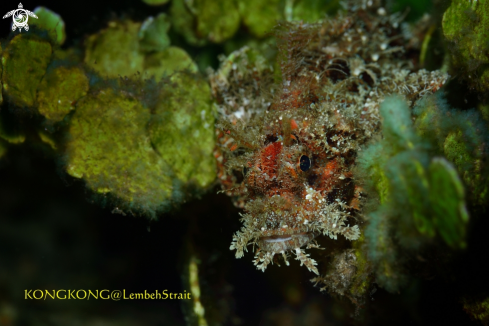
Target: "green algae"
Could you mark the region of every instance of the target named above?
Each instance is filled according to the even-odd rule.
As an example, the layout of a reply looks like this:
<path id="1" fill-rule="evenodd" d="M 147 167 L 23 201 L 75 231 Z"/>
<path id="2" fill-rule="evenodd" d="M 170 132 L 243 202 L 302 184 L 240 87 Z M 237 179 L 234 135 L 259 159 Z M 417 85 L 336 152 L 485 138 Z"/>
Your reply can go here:
<path id="1" fill-rule="evenodd" d="M 41 6 L 36 8 L 33 12 L 38 16 L 38 20 L 32 20 L 31 24 L 37 27 L 42 30 L 46 30 L 50 39 L 52 40 L 54 44 L 62 45 L 66 39 L 65 24 L 61 16 L 57 14 L 49 9 Z"/>
<path id="2" fill-rule="evenodd" d="M 405 195 L 407 200 L 404 204 L 410 208 L 414 225 L 418 232 L 428 237 L 433 237 L 435 234 L 435 227 L 430 215 L 430 203 L 427 199 L 431 190 L 426 169 L 422 161 L 424 158 L 417 154 L 408 151 L 397 155 L 389 164 L 388 168 L 390 178 L 396 178 L 392 185 L 395 191 L 402 191 L 398 197 Z M 400 169 L 401 173 L 396 176 Z"/>
<path id="3" fill-rule="evenodd" d="M 472 86 L 483 92 L 489 90 L 489 32 L 489 0 L 472 1 L 452 0 L 450 7 L 445 11 L 442 22 L 443 32 L 447 40 L 452 44 L 451 48 L 452 52 L 452 62 L 455 67 L 463 71 L 463 78 L 467 80 Z"/>
<path id="4" fill-rule="evenodd" d="M 474 161 L 474 157 L 471 154 L 466 144 L 463 139 L 463 135 L 462 130 L 458 129 L 449 133 L 446 137 L 443 147 L 444 151 L 446 157 L 458 167 L 461 168 Z"/>
<path id="5" fill-rule="evenodd" d="M 429 96 L 424 99 L 414 108 L 413 112 L 416 117 L 415 128 L 418 135 L 431 144 L 434 151 L 439 155 L 443 155 L 454 164 L 459 174 L 467 187 L 470 199 L 475 204 L 484 204 L 487 199 L 488 188 L 487 181 L 487 167 L 484 163 L 487 158 L 487 146 L 489 135 L 483 117 L 483 113 L 474 109 L 463 111 L 448 108 L 447 102 L 438 96 Z"/>
<path id="6" fill-rule="evenodd" d="M 74 105 L 76 101 L 87 94 L 89 86 L 88 79 L 83 70 L 78 67 L 65 67 L 61 66 L 48 71 L 39 86 L 37 98 L 39 104 L 38 111 L 45 117 L 53 122 L 61 121 L 68 113 L 74 109 Z"/>
<path id="7" fill-rule="evenodd" d="M 44 143 L 48 145 L 52 150 L 56 151 L 58 148 L 58 146 L 55 138 L 50 134 L 41 130 L 39 130 L 38 133 L 39 139 Z"/>
<path id="8" fill-rule="evenodd" d="M 74 177 L 83 179 L 89 188 L 100 194 L 109 194 L 121 208 L 154 217 L 160 212 L 186 199 L 189 194 L 199 192 L 213 184 L 216 176 L 213 152 L 215 142 L 214 135 L 214 114 L 209 87 L 205 80 L 187 71 L 178 73 L 157 84 L 153 81 L 128 82 L 122 89 L 103 88 L 98 90 L 93 90 L 86 96 L 79 100 L 70 121 L 66 146 L 66 171 Z"/>
<path id="9" fill-rule="evenodd" d="M 197 72 L 198 68 L 189 55 L 181 48 L 174 46 L 170 46 L 170 41 L 166 33 L 169 27 L 168 16 L 161 14 L 155 18 L 148 20 L 142 25 L 129 21 L 109 22 L 109 28 L 97 34 L 90 36 L 87 42 L 85 63 L 104 77 L 106 76 L 111 78 L 122 76 L 137 78 L 141 73 L 144 78 L 154 77 L 157 81 L 180 70 L 188 70 L 192 72 Z"/>
<path id="10" fill-rule="evenodd" d="M 91 68 L 104 77 L 115 78 L 119 76 L 126 76 L 130 77 L 142 71 L 144 66 L 144 56 L 139 50 L 139 37 L 138 35 L 141 24 L 127 20 L 125 21 L 111 21 L 108 27 L 96 34 L 92 35 L 86 40 L 84 61 L 87 66 Z"/>
<path id="11" fill-rule="evenodd" d="M 164 12 L 155 17 L 149 17 L 143 22 L 139 31 L 139 43 L 141 50 L 149 52 L 154 51 L 162 51 L 170 46 L 170 39 L 167 33 L 171 25 L 169 18 Z"/>
<path id="12" fill-rule="evenodd" d="M 97 193 L 104 194 L 109 193 L 124 202 L 127 208 L 145 213 L 151 216 L 171 199 L 173 189 L 170 166 L 155 151 L 152 147 L 150 137 L 145 130 L 151 118 L 151 113 L 134 97 L 115 92 L 111 89 L 101 89 L 96 94 L 84 97 L 78 104 L 69 127 L 69 140 L 66 145 L 66 171 L 75 178 L 83 178 L 89 188 Z"/>
<path id="13" fill-rule="evenodd" d="M 363 233 L 357 241 L 353 242 L 352 246 L 355 251 L 354 252 L 356 259 L 356 265 L 355 276 L 353 277 L 352 284 L 349 289 L 349 293 L 356 298 L 364 298 L 371 286 L 372 280 L 371 271 L 372 267 L 370 262 L 362 248 L 365 244 L 365 237 Z"/>
<path id="14" fill-rule="evenodd" d="M 52 51 L 52 47 L 50 43 L 35 36 L 24 34 L 19 34 L 12 39 L 4 50 L 2 57 L 3 72 L 2 77 L 3 88 L 6 96 L 12 103 L 18 106 L 34 107 L 36 104 L 36 92 L 39 84 L 46 71 L 46 69 L 51 59 Z"/>
<path id="15" fill-rule="evenodd" d="M 375 278 L 375 282 L 390 292 L 396 292 L 405 282 L 406 277 L 401 268 L 402 261 L 399 256 L 396 247 L 395 240 L 393 236 L 395 224 L 393 220 L 394 217 L 385 204 L 377 210 L 368 215 L 368 224 L 365 229 L 365 243 L 360 249 L 359 255 L 368 257 L 368 262 Z"/>
<path id="16" fill-rule="evenodd" d="M 469 217 L 467 212 L 464 186 L 455 166 L 443 157 L 437 155 L 430 145 L 430 141 L 422 137 L 431 134 L 426 130 L 417 134 L 418 119 L 413 125 L 407 104 L 400 97 L 389 97 L 381 105 L 380 112 L 383 119 L 382 129 L 383 139 L 367 146 L 359 158 L 359 168 L 363 171 L 367 184 L 379 197 L 380 205 L 368 214 L 369 222 L 365 230 L 366 248 L 369 258 L 373 264 L 377 282 L 389 291 L 394 292 L 407 280 L 402 269 L 403 261 L 399 252 L 404 249 L 416 250 L 437 237 L 448 246 L 458 250 L 467 246 L 465 239 Z M 428 114 L 421 115 L 422 123 L 429 123 Z M 441 133 L 434 138 L 445 139 Z"/>
<path id="17" fill-rule="evenodd" d="M 239 1 L 239 11 L 244 23 L 252 34 L 258 37 L 264 37 L 269 33 L 277 23 L 277 21 L 284 19 L 284 1 L 278 0 L 267 1 L 255 0 L 251 0 L 249 1 Z"/>
<path id="18" fill-rule="evenodd" d="M 184 36 L 187 42 L 193 45 L 202 46 L 209 42 L 216 43 L 221 43 L 230 39 L 235 35 L 241 22 L 252 35 L 258 38 L 263 38 L 270 34 L 279 21 L 287 20 L 288 21 L 295 20 L 307 22 L 316 22 L 337 11 L 339 7 L 339 1 L 335 0 L 325 2 L 316 0 L 312 1 L 307 0 L 301 1 L 277 0 L 267 1 L 252 0 L 248 1 L 200 0 L 192 1 L 176 0 L 172 2 L 171 13 L 172 24 L 177 32 Z"/>
<path id="19" fill-rule="evenodd" d="M 461 52 L 460 53 L 464 60 L 468 60 L 475 59 L 481 61 L 489 61 L 489 55 L 484 51 L 488 46 L 487 42 L 488 38 L 487 31 L 489 27 L 489 1 L 486 0 L 472 1 L 452 0 L 450 7 L 444 12 L 442 25 L 444 34 L 447 39 L 451 41 L 457 41 L 461 43 L 459 48 Z M 463 34 L 463 32 L 469 30 L 472 32 L 468 34 Z"/>
<path id="20" fill-rule="evenodd" d="M 439 233 L 447 245 L 451 247 L 465 248 L 466 225 L 469 219 L 469 215 L 465 206 L 465 198 L 463 185 L 458 175 L 456 170 L 448 161 L 443 158 L 434 158 L 430 164 L 429 169 L 429 183 L 430 187 L 429 198 L 434 213 L 433 218 L 436 229 Z"/>
<path id="21" fill-rule="evenodd" d="M 177 32 L 184 36 L 187 42 L 193 45 L 201 46 L 209 42 L 220 43 L 230 38 L 237 32 L 240 22 L 240 18 L 238 5 L 233 1 L 220 0 L 216 1 L 212 0 L 196 0 L 191 2 L 182 0 L 174 0 L 170 9 L 172 21 L 172 24 Z"/>
<path id="22" fill-rule="evenodd" d="M 171 81 L 179 86 L 163 90 L 150 123 L 149 131 L 151 139 L 155 149 L 166 161 L 172 168 L 177 178 L 185 183 L 191 182 L 202 188 L 206 188 L 214 182 L 216 174 L 215 160 L 213 156 L 213 151 L 215 144 L 214 117 L 214 110 L 210 96 L 210 88 L 206 81 L 187 72 L 182 72 L 172 76 Z"/>
<path id="23" fill-rule="evenodd" d="M 189 55 L 181 48 L 171 46 L 162 51 L 147 55 L 145 59 L 144 68 L 145 76 L 153 77 L 157 80 L 161 80 L 164 76 L 168 76 L 178 71 L 186 70 L 197 73 L 198 68 Z"/>

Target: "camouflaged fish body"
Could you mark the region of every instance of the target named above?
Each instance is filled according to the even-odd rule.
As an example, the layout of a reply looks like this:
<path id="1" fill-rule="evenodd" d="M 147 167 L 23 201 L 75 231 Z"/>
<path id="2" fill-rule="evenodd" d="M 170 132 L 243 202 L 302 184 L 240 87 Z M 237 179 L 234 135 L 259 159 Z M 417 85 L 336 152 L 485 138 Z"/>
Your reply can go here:
<path id="1" fill-rule="evenodd" d="M 276 75 L 255 52 L 247 48 L 236 52 L 222 62 L 220 70 L 211 76 L 212 88 L 219 107 L 217 160 L 219 167 L 219 177 L 223 190 L 234 199 L 236 205 L 244 209 L 242 216 L 243 226 L 234 236 L 231 246 L 238 258 L 242 257 L 248 246 L 252 244 L 255 251 L 255 265 L 261 270 L 281 256 L 287 264 L 290 253 L 310 270 L 318 274 L 315 262 L 304 249 L 319 247 L 313 238 L 326 235 L 335 240 L 338 235 L 354 241 L 360 237 L 361 188 L 357 185 L 353 170 L 357 153 L 372 136 L 379 133 L 381 122 L 378 105 L 390 94 L 401 94 L 411 106 L 421 97 L 439 89 L 447 79 L 447 74 L 422 70 L 413 72 L 414 65 L 407 57 L 403 46 L 407 41 L 401 32 L 399 15 L 387 15 L 383 8 L 365 5 L 347 7 L 338 17 L 316 24 L 282 23 L 276 30 L 281 76 L 280 82 L 275 82 Z"/>

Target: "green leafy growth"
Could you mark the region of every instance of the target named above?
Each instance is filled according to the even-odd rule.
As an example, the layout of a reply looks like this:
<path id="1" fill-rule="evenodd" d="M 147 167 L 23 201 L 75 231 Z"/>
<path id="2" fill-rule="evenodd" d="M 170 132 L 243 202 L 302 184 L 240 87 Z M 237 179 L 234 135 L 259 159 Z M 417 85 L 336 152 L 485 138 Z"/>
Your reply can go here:
<path id="1" fill-rule="evenodd" d="M 43 143 L 48 145 L 52 150 L 57 150 L 58 148 L 56 140 L 54 136 L 43 130 L 38 130 L 38 134 L 39 138 Z"/>
<path id="2" fill-rule="evenodd" d="M 212 184 L 216 177 L 215 159 L 212 154 L 215 145 L 214 112 L 210 96 L 210 88 L 205 80 L 187 72 L 180 72 L 171 77 L 172 83 L 176 83 L 177 87 L 164 89 L 161 94 L 150 123 L 149 132 L 154 148 L 172 168 L 176 177 L 184 183 L 193 182 L 200 188 L 205 188 Z"/>
<path id="3" fill-rule="evenodd" d="M 109 193 L 122 201 L 127 208 L 154 216 L 156 212 L 171 199 L 173 189 L 170 166 L 153 150 L 146 128 L 151 118 L 150 110 L 146 108 L 135 98 L 107 88 L 99 90 L 96 94 L 84 97 L 77 105 L 76 111 L 72 117 L 69 129 L 69 140 L 66 145 L 67 172 L 74 177 L 83 179 L 89 188 L 98 193 L 105 194 Z"/>
<path id="4" fill-rule="evenodd" d="M 444 34 L 447 40 L 452 43 L 453 63 L 456 69 L 460 69 L 460 74 L 473 86 L 478 88 L 480 92 L 489 91 L 489 0 L 470 1 L 458 0 L 452 0 L 450 7 L 444 12 L 442 25 Z"/>
<path id="5" fill-rule="evenodd" d="M 38 16 L 38 19 L 32 19 L 29 23 L 34 26 L 37 26 L 39 29 L 48 31 L 48 37 L 52 40 L 54 44 L 62 45 L 65 41 L 66 37 L 65 24 L 61 16 L 57 14 L 49 9 L 41 6 L 34 9 L 34 13 Z"/>
<path id="6" fill-rule="evenodd" d="M 430 202 L 428 197 L 431 190 L 426 169 L 426 161 L 428 158 L 423 152 L 417 151 L 403 151 L 391 158 L 384 168 L 390 183 L 391 197 L 399 206 L 407 208 L 411 216 L 405 216 L 403 219 L 403 227 L 397 232 L 403 235 L 403 241 L 416 242 L 416 235 L 415 230 L 428 237 L 433 237 L 435 234 L 435 229 L 431 214 Z M 388 205 L 393 204 L 389 201 Z"/>
<path id="7" fill-rule="evenodd" d="M 327 15 L 334 15 L 340 7 L 339 0 L 329 0 L 325 1 L 317 0 L 300 0 L 296 1 L 286 0 L 276 0 L 268 1 L 253 0 L 249 1 L 238 1 L 240 14 L 244 23 L 252 34 L 258 37 L 263 37 L 269 34 L 279 21 L 287 20 L 288 21 L 301 21 L 309 23 L 316 23 L 321 20 L 327 18 Z"/>
<path id="8" fill-rule="evenodd" d="M 401 267 L 402 261 L 396 249 L 393 236 L 392 223 L 387 208 L 382 206 L 379 210 L 369 214 L 369 222 L 365 230 L 366 246 L 367 257 L 373 266 L 376 282 L 386 290 L 392 292 L 396 292 L 406 281 L 406 277 Z"/>
<path id="9" fill-rule="evenodd" d="M 130 80 L 122 82 L 118 87 L 94 89 L 77 103 L 75 111 L 70 121 L 66 146 L 66 170 L 72 176 L 83 179 L 89 188 L 100 194 L 109 194 L 121 208 L 136 213 L 140 213 L 154 218 L 158 212 L 164 211 L 187 198 L 187 194 L 203 191 L 215 181 L 215 160 L 213 156 L 214 141 L 214 118 L 209 87 L 205 81 L 188 72 L 180 72 L 159 83 L 152 81 Z"/>
<path id="10" fill-rule="evenodd" d="M 392 154 L 398 153 L 405 150 L 410 150 L 415 148 L 415 145 L 418 145 L 419 141 L 412 127 L 412 125 L 410 113 L 404 100 L 400 97 L 388 97 L 383 103 L 380 108 L 380 112 L 383 119 L 383 137 L 387 143 L 392 144 L 387 149 Z"/>
<path id="11" fill-rule="evenodd" d="M 150 21 L 148 20 L 142 25 L 129 21 L 110 22 L 108 28 L 97 34 L 92 35 L 88 39 L 85 54 L 85 63 L 103 76 L 111 77 L 126 76 L 134 79 L 141 73 L 144 78 L 153 77 L 157 80 L 161 80 L 164 76 L 168 76 L 177 71 L 186 70 L 197 72 L 197 66 L 190 57 L 183 49 L 170 45 L 170 41 L 166 33 L 169 27 L 169 23 L 166 16 L 163 14 Z"/>
<path id="12" fill-rule="evenodd" d="M 263 37 L 267 35 L 277 23 L 277 21 L 284 19 L 285 4 L 283 0 L 273 0 L 269 1 L 253 0 L 247 1 L 239 1 L 239 11 L 244 23 L 252 34 L 258 37 Z"/>
<path id="13" fill-rule="evenodd" d="M 52 51 L 52 47 L 50 43 L 37 37 L 32 34 L 19 34 L 11 40 L 3 52 L 2 57 L 3 72 L 2 77 L 3 89 L 7 98 L 13 103 L 18 106 L 35 107 L 36 101 L 36 92 L 39 84 L 46 71 L 48 65 L 51 59 Z"/>
<path id="14" fill-rule="evenodd" d="M 434 151 L 438 155 L 443 155 L 455 165 L 459 174 L 467 186 L 471 202 L 476 204 L 485 205 L 487 201 L 489 188 L 488 183 L 489 167 L 487 163 L 489 151 L 489 131 L 481 113 L 475 109 L 463 111 L 451 109 L 443 98 L 439 95 L 432 95 L 421 100 L 413 111 L 416 118 L 415 127 L 417 133 L 426 140 L 430 142 Z"/>
<path id="15" fill-rule="evenodd" d="M 466 247 L 465 241 L 466 225 L 469 218 L 464 202 L 464 192 L 463 185 L 455 169 L 449 162 L 442 158 L 434 158 L 430 164 L 429 169 L 429 182 L 430 188 L 429 197 L 429 201 L 433 204 L 432 208 L 434 212 L 434 223 L 438 232 L 447 244 L 452 247 Z"/>
<path id="16" fill-rule="evenodd" d="M 162 51 L 170 46 L 170 39 L 167 33 L 170 27 L 170 22 L 169 18 L 164 12 L 155 17 L 150 17 L 145 20 L 141 26 L 139 33 L 140 46 L 141 50 L 149 52 L 154 51 Z"/>
<path id="17" fill-rule="evenodd" d="M 468 214 L 466 209 L 463 185 L 454 166 L 443 157 L 435 157 L 429 143 L 416 133 L 407 104 L 401 97 L 389 97 L 382 103 L 380 110 L 383 120 L 382 130 L 383 138 L 379 141 L 368 146 L 359 156 L 359 166 L 365 177 L 371 190 L 379 196 L 380 206 L 369 214 L 369 222 L 365 231 L 368 256 L 374 264 L 377 282 L 390 291 L 396 291 L 406 280 L 402 268 L 402 260 L 399 251 L 405 249 L 415 250 L 438 234 L 447 245 L 453 248 L 464 248 Z"/>
<path id="18" fill-rule="evenodd" d="M 144 64 L 144 56 L 139 50 L 139 39 L 138 35 L 141 24 L 127 20 L 125 21 L 111 21 L 108 27 L 96 34 L 92 35 L 86 40 L 85 55 L 84 62 L 91 68 L 98 72 L 101 76 L 115 78 L 119 76 L 132 76 L 143 70 Z"/>
<path id="19" fill-rule="evenodd" d="M 230 38 L 235 34 L 239 27 L 240 21 L 240 16 L 238 6 L 235 1 L 219 0 L 197 0 L 193 1 L 177 0 L 172 1 L 171 12 L 172 24 L 177 32 L 184 36 L 187 42 L 193 45 L 203 45 L 209 41 L 215 43 L 221 43 Z"/>
<path id="20" fill-rule="evenodd" d="M 372 283 L 371 269 L 372 267 L 365 253 L 362 249 L 363 246 L 365 246 L 365 237 L 363 233 L 360 238 L 356 241 L 352 243 L 353 248 L 355 253 L 356 261 L 356 268 L 355 275 L 353 279 L 352 284 L 349 289 L 351 295 L 356 298 L 360 298 L 365 297 Z"/>
<path id="21" fill-rule="evenodd" d="M 67 67 L 59 66 L 47 72 L 39 86 L 37 98 L 39 104 L 38 111 L 49 120 L 53 122 L 61 121 L 70 111 L 74 109 L 74 105 L 76 101 L 87 94 L 89 86 L 88 78 L 83 70 L 77 67 Z"/>
<path id="22" fill-rule="evenodd" d="M 197 72 L 198 68 L 189 55 L 182 49 L 177 47 L 171 46 L 162 51 L 147 55 L 144 64 L 144 68 L 145 76 L 151 77 L 152 75 L 157 80 L 161 80 L 164 76 L 168 76 L 178 71 L 187 70 L 191 72 Z"/>

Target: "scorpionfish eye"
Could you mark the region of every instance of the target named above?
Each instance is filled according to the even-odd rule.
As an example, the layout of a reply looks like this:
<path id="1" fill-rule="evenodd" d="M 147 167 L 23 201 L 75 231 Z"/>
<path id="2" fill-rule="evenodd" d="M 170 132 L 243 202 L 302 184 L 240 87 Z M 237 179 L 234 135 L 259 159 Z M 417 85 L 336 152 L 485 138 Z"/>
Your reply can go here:
<path id="1" fill-rule="evenodd" d="M 299 165 L 301 170 L 305 172 L 309 170 L 311 166 L 311 161 L 309 157 L 305 155 L 303 155 L 300 157 L 300 161 Z"/>

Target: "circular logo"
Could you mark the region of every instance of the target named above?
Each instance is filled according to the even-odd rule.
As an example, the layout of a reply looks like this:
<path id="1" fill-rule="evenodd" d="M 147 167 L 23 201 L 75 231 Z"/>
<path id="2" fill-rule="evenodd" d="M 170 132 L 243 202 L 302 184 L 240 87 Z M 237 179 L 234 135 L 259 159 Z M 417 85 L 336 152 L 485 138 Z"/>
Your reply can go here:
<path id="1" fill-rule="evenodd" d="M 20 32 L 21 31 L 23 27 L 27 32 L 29 30 L 28 21 L 28 17 L 30 16 L 37 19 L 38 18 L 33 12 L 23 9 L 23 5 L 19 2 L 18 9 L 10 11 L 5 16 L 4 14 L 3 19 L 12 16 L 13 20 L 12 29 L 12 31 L 15 31 L 18 27 Z"/>

